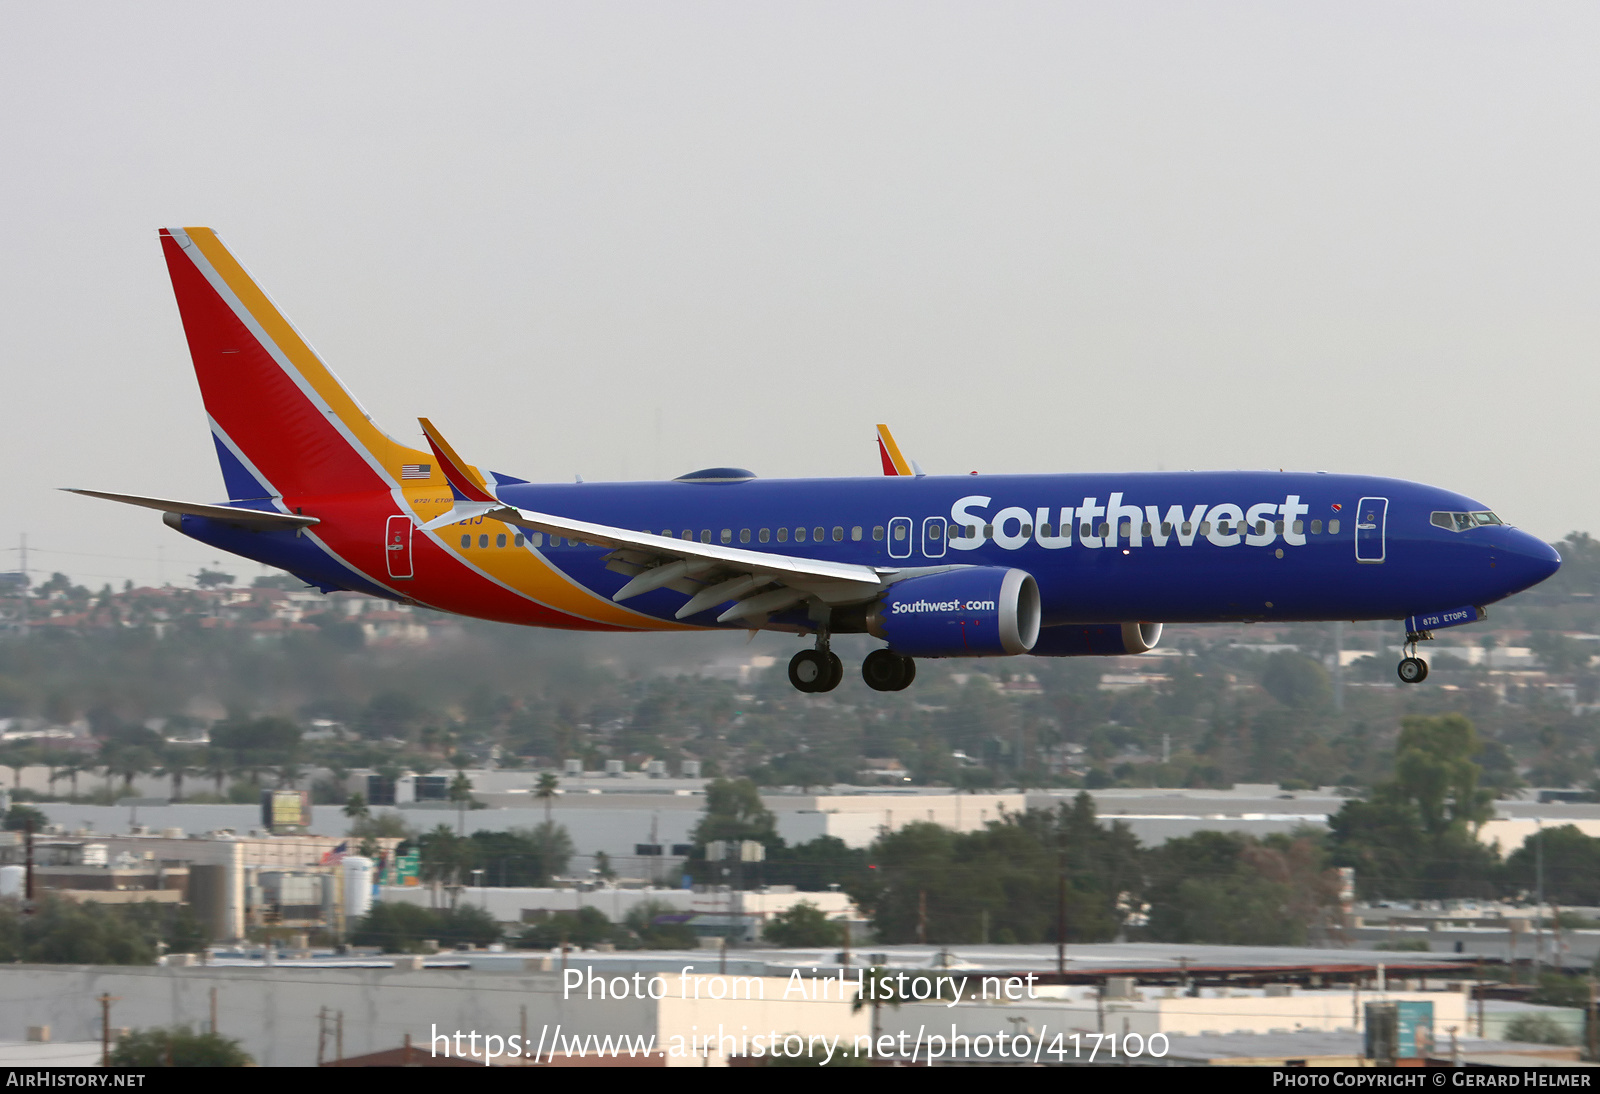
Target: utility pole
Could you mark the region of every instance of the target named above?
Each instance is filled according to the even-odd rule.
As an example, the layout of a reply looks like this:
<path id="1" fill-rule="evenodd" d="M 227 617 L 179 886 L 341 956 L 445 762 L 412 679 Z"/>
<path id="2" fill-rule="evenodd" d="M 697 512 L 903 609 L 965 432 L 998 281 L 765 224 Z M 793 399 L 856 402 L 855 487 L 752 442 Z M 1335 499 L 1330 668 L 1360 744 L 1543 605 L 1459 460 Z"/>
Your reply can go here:
<path id="1" fill-rule="evenodd" d="M 19 567 L 21 575 L 20 602 L 20 620 L 23 637 L 27 637 L 30 623 L 29 610 L 29 583 L 27 557 L 27 533 L 21 533 L 19 552 Z"/>
<path id="2" fill-rule="evenodd" d="M 1534 986 L 1538 987 L 1543 955 L 1544 866 L 1543 856 L 1542 820 L 1536 820 L 1536 897 L 1535 920 L 1535 941 L 1532 976 Z"/>
<path id="3" fill-rule="evenodd" d="M 326 1025 L 327 1007 L 323 1006 L 319 1011 L 318 1019 L 319 1023 L 319 1030 L 317 1056 L 317 1066 L 323 1066 L 325 1059 Z"/>
<path id="4" fill-rule="evenodd" d="M 918 944 L 925 944 L 927 940 L 926 890 L 919 890 L 918 913 Z"/>
<path id="5" fill-rule="evenodd" d="M 109 1067 L 110 1043 L 110 1021 L 109 1016 L 111 1003 L 121 999 L 102 992 L 98 999 L 102 1008 L 102 1067 Z"/>
<path id="6" fill-rule="evenodd" d="M 24 827 L 25 857 L 25 899 L 31 905 L 35 895 L 34 876 L 34 840 L 33 821 L 30 816 Z"/>
<path id="7" fill-rule="evenodd" d="M 1066 855 L 1064 850 L 1059 852 L 1058 869 L 1057 946 L 1057 970 L 1063 984 L 1065 971 L 1066 887 Z"/>
<path id="8" fill-rule="evenodd" d="M 217 1011 L 217 987 L 211 986 L 209 993 L 209 1006 L 210 1032 L 214 1035 L 218 1032 Z"/>
<path id="9" fill-rule="evenodd" d="M 1344 686 L 1343 646 L 1344 628 L 1343 621 L 1336 621 L 1334 624 L 1333 693 L 1334 707 L 1335 711 L 1342 711 L 1344 704 L 1343 690 Z"/>

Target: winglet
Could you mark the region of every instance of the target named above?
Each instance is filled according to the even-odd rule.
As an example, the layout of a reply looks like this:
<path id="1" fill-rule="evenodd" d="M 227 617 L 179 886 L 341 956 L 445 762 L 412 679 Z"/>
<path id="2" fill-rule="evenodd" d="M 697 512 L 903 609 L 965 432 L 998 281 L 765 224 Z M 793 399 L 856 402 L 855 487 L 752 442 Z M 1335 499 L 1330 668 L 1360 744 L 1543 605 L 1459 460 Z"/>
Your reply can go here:
<path id="1" fill-rule="evenodd" d="M 902 454 L 887 425 L 877 424 L 877 441 L 884 474 L 888 476 L 911 476 L 916 473 Z"/>
<path id="2" fill-rule="evenodd" d="M 428 419 L 419 417 L 419 422 L 447 480 L 454 490 L 466 501 L 484 503 L 493 503 L 498 501 L 481 478 L 464 462 Z"/>

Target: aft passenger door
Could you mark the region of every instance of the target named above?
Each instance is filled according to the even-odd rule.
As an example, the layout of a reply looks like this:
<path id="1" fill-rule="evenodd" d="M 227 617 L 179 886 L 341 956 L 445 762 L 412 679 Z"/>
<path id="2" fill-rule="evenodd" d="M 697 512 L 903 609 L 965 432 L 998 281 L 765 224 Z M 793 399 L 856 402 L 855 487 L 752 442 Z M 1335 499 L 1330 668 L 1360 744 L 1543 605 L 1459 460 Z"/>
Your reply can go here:
<path id="1" fill-rule="evenodd" d="M 1369 497 L 1361 499 L 1356 512 L 1355 531 L 1355 551 L 1357 561 L 1363 563 L 1384 563 L 1386 551 L 1385 542 L 1386 516 L 1388 499 Z"/>
<path id="2" fill-rule="evenodd" d="M 409 516 L 397 515 L 388 517 L 386 528 L 385 549 L 388 577 L 399 579 L 409 579 L 413 577 L 413 569 L 411 545 L 413 522 Z"/>

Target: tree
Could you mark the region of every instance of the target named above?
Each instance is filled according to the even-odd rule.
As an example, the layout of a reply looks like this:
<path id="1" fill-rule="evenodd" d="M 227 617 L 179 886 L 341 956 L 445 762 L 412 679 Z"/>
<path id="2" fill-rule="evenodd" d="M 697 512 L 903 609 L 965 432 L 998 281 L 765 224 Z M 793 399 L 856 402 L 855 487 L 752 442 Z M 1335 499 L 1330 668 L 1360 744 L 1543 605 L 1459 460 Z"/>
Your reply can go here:
<path id="1" fill-rule="evenodd" d="M 35 832 L 42 831 L 48 821 L 48 817 L 42 810 L 23 804 L 14 804 L 9 807 L 4 816 L 3 826 L 6 831 L 16 831 L 31 830 Z"/>
<path id="2" fill-rule="evenodd" d="M 1432 717 L 1410 716 L 1403 719 L 1395 760 L 1395 778 L 1387 791 L 1399 800 L 1416 806 L 1425 831 L 1436 836 L 1452 827 L 1469 828 L 1474 832 L 1493 816 L 1491 793 L 1478 787 L 1480 768 L 1471 759 L 1480 746 L 1471 722 L 1459 713 Z"/>
<path id="3" fill-rule="evenodd" d="M 634 905 L 624 918 L 623 925 L 632 933 L 640 949 L 694 949 L 699 943 L 693 930 L 683 921 L 689 917 L 663 901 L 647 900 Z"/>
<path id="4" fill-rule="evenodd" d="M 552 772 L 542 772 L 539 777 L 534 792 L 535 796 L 544 802 L 547 823 L 551 822 L 551 808 L 559 787 L 559 780 Z"/>
<path id="5" fill-rule="evenodd" d="M 591 906 L 586 906 L 574 912 L 558 911 L 527 925 L 517 940 L 518 947 L 533 949 L 554 948 L 564 943 L 579 948 L 591 948 L 612 938 L 615 928 L 603 913 Z"/>
<path id="6" fill-rule="evenodd" d="M 829 919 L 818 906 L 810 902 L 799 902 L 773 917 L 764 929 L 763 936 L 766 941 L 785 947 L 807 947 L 836 945 L 842 941 L 846 925 Z"/>
<path id="7" fill-rule="evenodd" d="M 1573 824 L 1547 829 L 1528 837 L 1521 847 L 1508 856 L 1505 865 L 1505 879 L 1510 887 L 1532 893 L 1537 888 L 1537 861 L 1540 851 L 1537 844 L 1542 839 L 1544 897 L 1560 904 L 1590 906 L 1600 903 L 1600 839 L 1587 836 Z"/>
<path id="8" fill-rule="evenodd" d="M 1394 779 L 1376 785 L 1368 801 L 1350 800 L 1329 820 L 1332 862 L 1355 868 L 1359 894 L 1368 899 L 1387 897 L 1441 899 L 1490 896 L 1495 890 L 1499 865 L 1496 853 L 1476 840 L 1476 832 L 1492 814 L 1492 793 L 1478 786 L 1480 768 L 1471 758 L 1481 750 L 1472 723 L 1458 713 L 1432 717 L 1404 717 L 1396 751 Z"/>
<path id="9" fill-rule="evenodd" d="M 691 834 L 691 840 L 700 847 L 712 841 L 733 841 L 754 840 L 773 847 L 778 844 L 775 815 L 763 805 L 756 784 L 748 779 L 717 779 L 707 785 L 705 813 Z"/>
<path id="10" fill-rule="evenodd" d="M 121 1037 L 109 1057 L 110 1066 L 139 1068 L 160 1067 L 249 1067 L 255 1065 L 255 1060 L 242 1050 L 239 1041 L 211 1032 L 197 1033 L 187 1026 L 129 1031 Z"/>
<path id="11" fill-rule="evenodd" d="M 350 794 L 342 810 L 343 814 L 352 821 L 351 834 L 356 834 L 356 827 L 369 818 L 371 814 L 365 795 L 360 792 L 355 792 Z"/>
<path id="12" fill-rule="evenodd" d="M 1261 675 L 1262 688 L 1285 706 L 1302 710 L 1326 709 L 1332 698 L 1331 682 L 1325 669 L 1315 661 L 1298 653 L 1282 650 L 1268 657 Z"/>
<path id="13" fill-rule="evenodd" d="M 196 585 L 204 590 L 223 586 L 231 586 L 236 579 L 234 575 L 219 571 L 202 568 L 194 577 Z"/>
<path id="14" fill-rule="evenodd" d="M 449 799 L 457 804 L 458 812 L 458 832 L 464 833 L 464 813 L 473 800 L 473 789 L 471 780 L 462 772 L 458 772 L 449 785 Z"/>

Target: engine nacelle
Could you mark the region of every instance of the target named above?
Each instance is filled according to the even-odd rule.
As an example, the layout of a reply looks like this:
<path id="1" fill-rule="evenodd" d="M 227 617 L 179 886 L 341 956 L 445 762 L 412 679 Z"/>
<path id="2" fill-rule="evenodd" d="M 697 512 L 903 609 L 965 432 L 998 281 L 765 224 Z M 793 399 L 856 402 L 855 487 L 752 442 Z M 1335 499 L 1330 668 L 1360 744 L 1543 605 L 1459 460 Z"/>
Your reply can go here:
<path id="1" fill-rule="evenodd" d="M 996 567 L 965 567 L 896 582 L 867 615 L 867 631 L 888 642 L 895 653 L 916 657 L 958 657 L 1015 655 L 1030 652 L 1039 633 L 1041 614 L 1038 586 L 1031 575 L 1019 569 Z"/>
<path id="2" fill-rule="evenodd" d="M 1085 656 L 1109 656 L 1146 653 L 1157 646 L 1162 632 L 1162 623 L 1123 623 L 1117 624 L 1079 625 L 1075 624 L 1052 626 L 1043 629 L 1030 652 L 1035 656 L 1058 657 Z"/>

